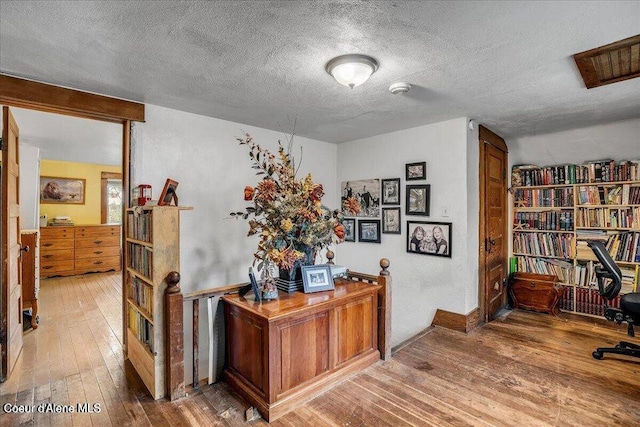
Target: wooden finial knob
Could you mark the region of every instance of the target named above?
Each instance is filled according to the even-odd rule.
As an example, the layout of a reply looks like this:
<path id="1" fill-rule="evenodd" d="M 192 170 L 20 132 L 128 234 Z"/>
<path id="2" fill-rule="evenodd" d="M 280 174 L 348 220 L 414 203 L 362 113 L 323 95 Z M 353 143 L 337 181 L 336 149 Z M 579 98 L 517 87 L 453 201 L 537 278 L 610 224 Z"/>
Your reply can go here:
<path id="1" fill-rule="evenodd" d="M 379 264 L 382 269 L 379 274 L 385 276 L 390 275 L 390 274 L 387 270 L 390 265 L 390 261 L 388 259 L 384 258 L 382 258 L 379 263 Z"/>
<path id="2" fill-rule="evenodd" d="M 335 256 L 334 252 L 329 250 L 326 254 L 328 260 L 327 264 L 331 264 L 332 265 L 334 264 L 333 260 Z"/>
<path id="3" fill-rule="evenodd" d="M 179 283 L 181 278 L 179 273 L 175 271 L 172 271 L 166 276 L 165 280 L 168 284 L 169 285 L 166 291 L 166 293 L 176 293 L 180 292 L 180 288 L 178 283 Z"/>

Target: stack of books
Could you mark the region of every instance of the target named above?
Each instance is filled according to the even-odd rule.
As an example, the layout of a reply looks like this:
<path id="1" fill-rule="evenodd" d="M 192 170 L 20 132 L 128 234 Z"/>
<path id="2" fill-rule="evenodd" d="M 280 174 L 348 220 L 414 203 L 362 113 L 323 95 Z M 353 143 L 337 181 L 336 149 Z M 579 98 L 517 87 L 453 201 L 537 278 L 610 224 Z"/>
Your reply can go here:
<path id="1" fill-rule="evenodd" d="M 49 226 L 73 226 L 74 224 L 71 218 L 72 217 L 64 216 L 56 216 L 58 217 L 54 217 L 50 222 L 49 220 Z"/>

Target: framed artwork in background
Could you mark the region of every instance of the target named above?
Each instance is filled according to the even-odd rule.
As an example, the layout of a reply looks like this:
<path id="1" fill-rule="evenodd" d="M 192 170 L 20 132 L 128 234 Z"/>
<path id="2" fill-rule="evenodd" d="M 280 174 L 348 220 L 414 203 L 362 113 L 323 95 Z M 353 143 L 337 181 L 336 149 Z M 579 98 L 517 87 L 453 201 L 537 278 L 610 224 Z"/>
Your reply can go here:
<path id="1" fill-rule="evenodd" d="M 364 242 L 381 243 L 381 225 L 380 220 L 374 220 L 365 219 L 361 220 L 358 220 L 358 242 Z"/>
<path id="2" fill-rule="evenodd" d="M 394 179 L 382 179 L 382 205 L 399 205 L 401 200 L 400 193 L 400 178 L 396 178 Z"/>
<path id="3" fill-rule="evenodd" d="M 401 207 L 397 207 L 393 208 L 382 208 L 382 233 L 387 234 L 401 234 Z"/>
<path id="4" fill-rule="evenodd" d="M 407 252 L 428 255 L 447 257 L 451 258 L 452 228 L 452 223 L 416 221 L 407 221 Z"/>
<path id="5" fill-rule="evenodd" d="M 178 182 L 171 179 L 167 179 L 161 194 L 158 200 L 158 206 L 170 206 L 173 200 L 178 207 L 178 200 L 176 192 L 176 189 L 178 185 Z"/>
<path id="6" fill-rule="evenodd" d="M 348 198 L 355 197 L 361 206 L 361 212 L 356 216 L 361 217 L 380 217 L 380 179 L 366 179 L 364 180 L 356 180 L 346 181 L 341 183 L 342 203 L 342 208 L 344 208 L 344 203 Z"/>
<path id="7" fill-rule="evenodd" d="M 414 215 L 429 216 L 430 206 L 430 184 L 425 184 L 423 185 L 406 185 L 406 215 Z"/>
<path id="8" fill-rule="evenodd" d="M 406 164 L 406 181 L 415 180 L 419 180 L 426 179 L 426 162 L 417 162 L 415 163 L 410 163 Z"/>
<path id="9" fill-rule="evenodd" d="M 356 220 L 351 218 L 347 218 L 343 220 L 342 225 L 344 226 L 345 230 L 345 236 L 344 241 L 347 242 L 355 242 L 356 240 Z"/>
<path id="10" fill-rule="evenodd" d="M 54 177 L 40 176 L 40 203 L 47 204 L 85 204 L 86 184 L 86 180 L 82 178 L 74 178 Z"/>

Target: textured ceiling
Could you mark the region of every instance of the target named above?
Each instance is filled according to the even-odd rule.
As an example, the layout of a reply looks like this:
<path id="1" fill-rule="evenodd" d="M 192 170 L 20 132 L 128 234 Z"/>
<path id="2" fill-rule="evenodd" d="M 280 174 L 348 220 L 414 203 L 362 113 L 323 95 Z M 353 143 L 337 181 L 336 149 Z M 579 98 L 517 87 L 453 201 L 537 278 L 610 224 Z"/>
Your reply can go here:
<path id="1" fill-rule="evenodd" d="M 570 55 L 638 34 L 640 27 L 640 1 L 605 2 L 549 2 L 289 1 L 73 2 L 0 1 L 0 70 L 4 73 L 277 130 L 295 116 L 297 134 L 330 142 L 347 141 L 463 116 L 475 118 L 506 138 L 536 134 L 636 117 L 640 117 L 640 79 L 631 80 L 587 91 Z M 365 53 L 375 57 L 381 66 L 368 82 L 352 90 L 339 85 L 323 70 L 328 59 L 344 53 Z M 391 95 L 387 89 L 395 81 L 409 81 L 415 88 L 406 95 Z"/>

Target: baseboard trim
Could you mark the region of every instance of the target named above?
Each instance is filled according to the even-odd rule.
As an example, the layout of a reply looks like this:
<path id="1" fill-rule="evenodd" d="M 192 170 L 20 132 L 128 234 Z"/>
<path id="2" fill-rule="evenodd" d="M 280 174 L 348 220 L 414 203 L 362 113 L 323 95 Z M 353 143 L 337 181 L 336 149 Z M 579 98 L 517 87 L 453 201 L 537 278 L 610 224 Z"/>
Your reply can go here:
<path id="1" fill-rule="evenodd" d="M 440 309 L 438 309 L 433 319 L 432 326 L 438 326 L 449 329 L 465 333 L 470 332 L 482 324 L 482 321 L 479 308 L 477 308 L 465 315 L 456 313 L 455 313 Z"/>
<path id="2" fill-rule="evenodd" d="M 407 339 L 396 346 L 392 347 L 391 351 L 392 355 L 393 355 L 405 347 L 411 344 L 424 336 L 430 332 L 434 329 L 433 325 L 419 332 L 413 336 Z"/>

